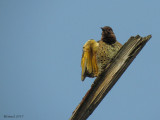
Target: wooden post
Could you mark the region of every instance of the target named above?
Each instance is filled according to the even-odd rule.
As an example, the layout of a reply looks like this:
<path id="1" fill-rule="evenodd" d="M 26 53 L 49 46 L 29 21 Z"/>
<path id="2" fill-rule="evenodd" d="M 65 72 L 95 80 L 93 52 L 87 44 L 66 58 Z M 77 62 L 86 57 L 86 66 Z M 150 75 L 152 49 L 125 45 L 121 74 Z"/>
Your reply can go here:
<path id="1" fill-rule="evenodd" d="M 103 99 L 106 95 L 111 89 L 121 76 L 130 64 L 141 50 L 147 42 L 151 37 L 151 35 L 149 35 L 146 37 L 141 37 L 138 35 L 135 37 L 131 37 L 123 46 L 117 54 L 106 68 L 102 74 L 97 77 L 91 87 L 86 94 L 80 103 L 76 108 L 72 114 L 70 120 L 86 120 L 92 113 L 99 104 Z"/>

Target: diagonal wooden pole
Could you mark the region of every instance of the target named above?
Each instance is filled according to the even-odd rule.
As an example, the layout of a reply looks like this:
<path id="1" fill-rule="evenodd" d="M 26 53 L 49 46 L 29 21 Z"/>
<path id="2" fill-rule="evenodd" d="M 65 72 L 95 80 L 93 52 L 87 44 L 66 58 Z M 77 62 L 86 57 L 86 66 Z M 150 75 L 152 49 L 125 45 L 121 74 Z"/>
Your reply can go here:
<path id="1" fill-rule="evenodd" d="M 80 103 L 76 108 L 72 114 L 70 120 L 86 120 L 92 113 L 99 104 L 103 99 L 106 95 L 111 89 L 121 76 L 131 63 L 144 46 L 151 37 L 151 35 L 149 35 L 146 37 L 141 37 L 138 35 L 135 37 L 131 37 L 123 46 L 117 54 L 106 68 L 102 74 L 97 77 L 91 87 L 86 94 Z"/>

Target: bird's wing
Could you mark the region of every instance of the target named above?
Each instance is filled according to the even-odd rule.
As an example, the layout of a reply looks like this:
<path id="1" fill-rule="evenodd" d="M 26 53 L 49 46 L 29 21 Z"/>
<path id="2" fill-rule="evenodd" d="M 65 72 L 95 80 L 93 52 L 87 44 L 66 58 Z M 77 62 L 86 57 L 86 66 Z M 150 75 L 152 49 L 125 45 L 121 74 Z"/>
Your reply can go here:
<path id="1" fill-rule="evenodd" d="M 84 80 L 86 76 L 92 77 L 97 76 L 98 72 L 97 62 L 96 59 L 96 55 L 99 44 L 99 43 L 92 39 L 90 40 L 88 40 L 83 47 L 83 52 L 81 61 L 82 73 L 81 78 L 82 82 Z"/>

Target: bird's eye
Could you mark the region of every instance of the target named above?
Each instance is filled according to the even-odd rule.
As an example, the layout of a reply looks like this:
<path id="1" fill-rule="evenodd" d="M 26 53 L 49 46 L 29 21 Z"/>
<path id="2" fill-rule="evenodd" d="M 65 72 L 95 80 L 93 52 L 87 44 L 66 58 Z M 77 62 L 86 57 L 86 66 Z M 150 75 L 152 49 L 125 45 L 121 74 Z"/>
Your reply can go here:
<path id="1" fill-rule="evenodd" d="M 112 29 L 109 29 L 109 31 L 112 31 Z"/>

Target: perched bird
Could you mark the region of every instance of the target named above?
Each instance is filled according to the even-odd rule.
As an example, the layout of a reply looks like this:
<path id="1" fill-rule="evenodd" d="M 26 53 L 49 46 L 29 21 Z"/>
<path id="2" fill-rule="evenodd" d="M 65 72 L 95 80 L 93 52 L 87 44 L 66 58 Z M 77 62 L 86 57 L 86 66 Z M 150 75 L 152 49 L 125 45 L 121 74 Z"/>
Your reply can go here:
<path id="1" fill-rule="evenodd" d="M 110 61 L 116 54 L 122 46 L 116 39 L 116 37 L 111 27 L 107 26 L 100 28 L 102 29 L 102 33 L 101 40 L 97 42 L 95 40 L 91 39 L 86 42 L 83 47 L 83 51 L 82 55 L 81 64 L 82 69 L 81 80 L 84 81 L 85 77 L 97 77 L 104 69 Z"/>

